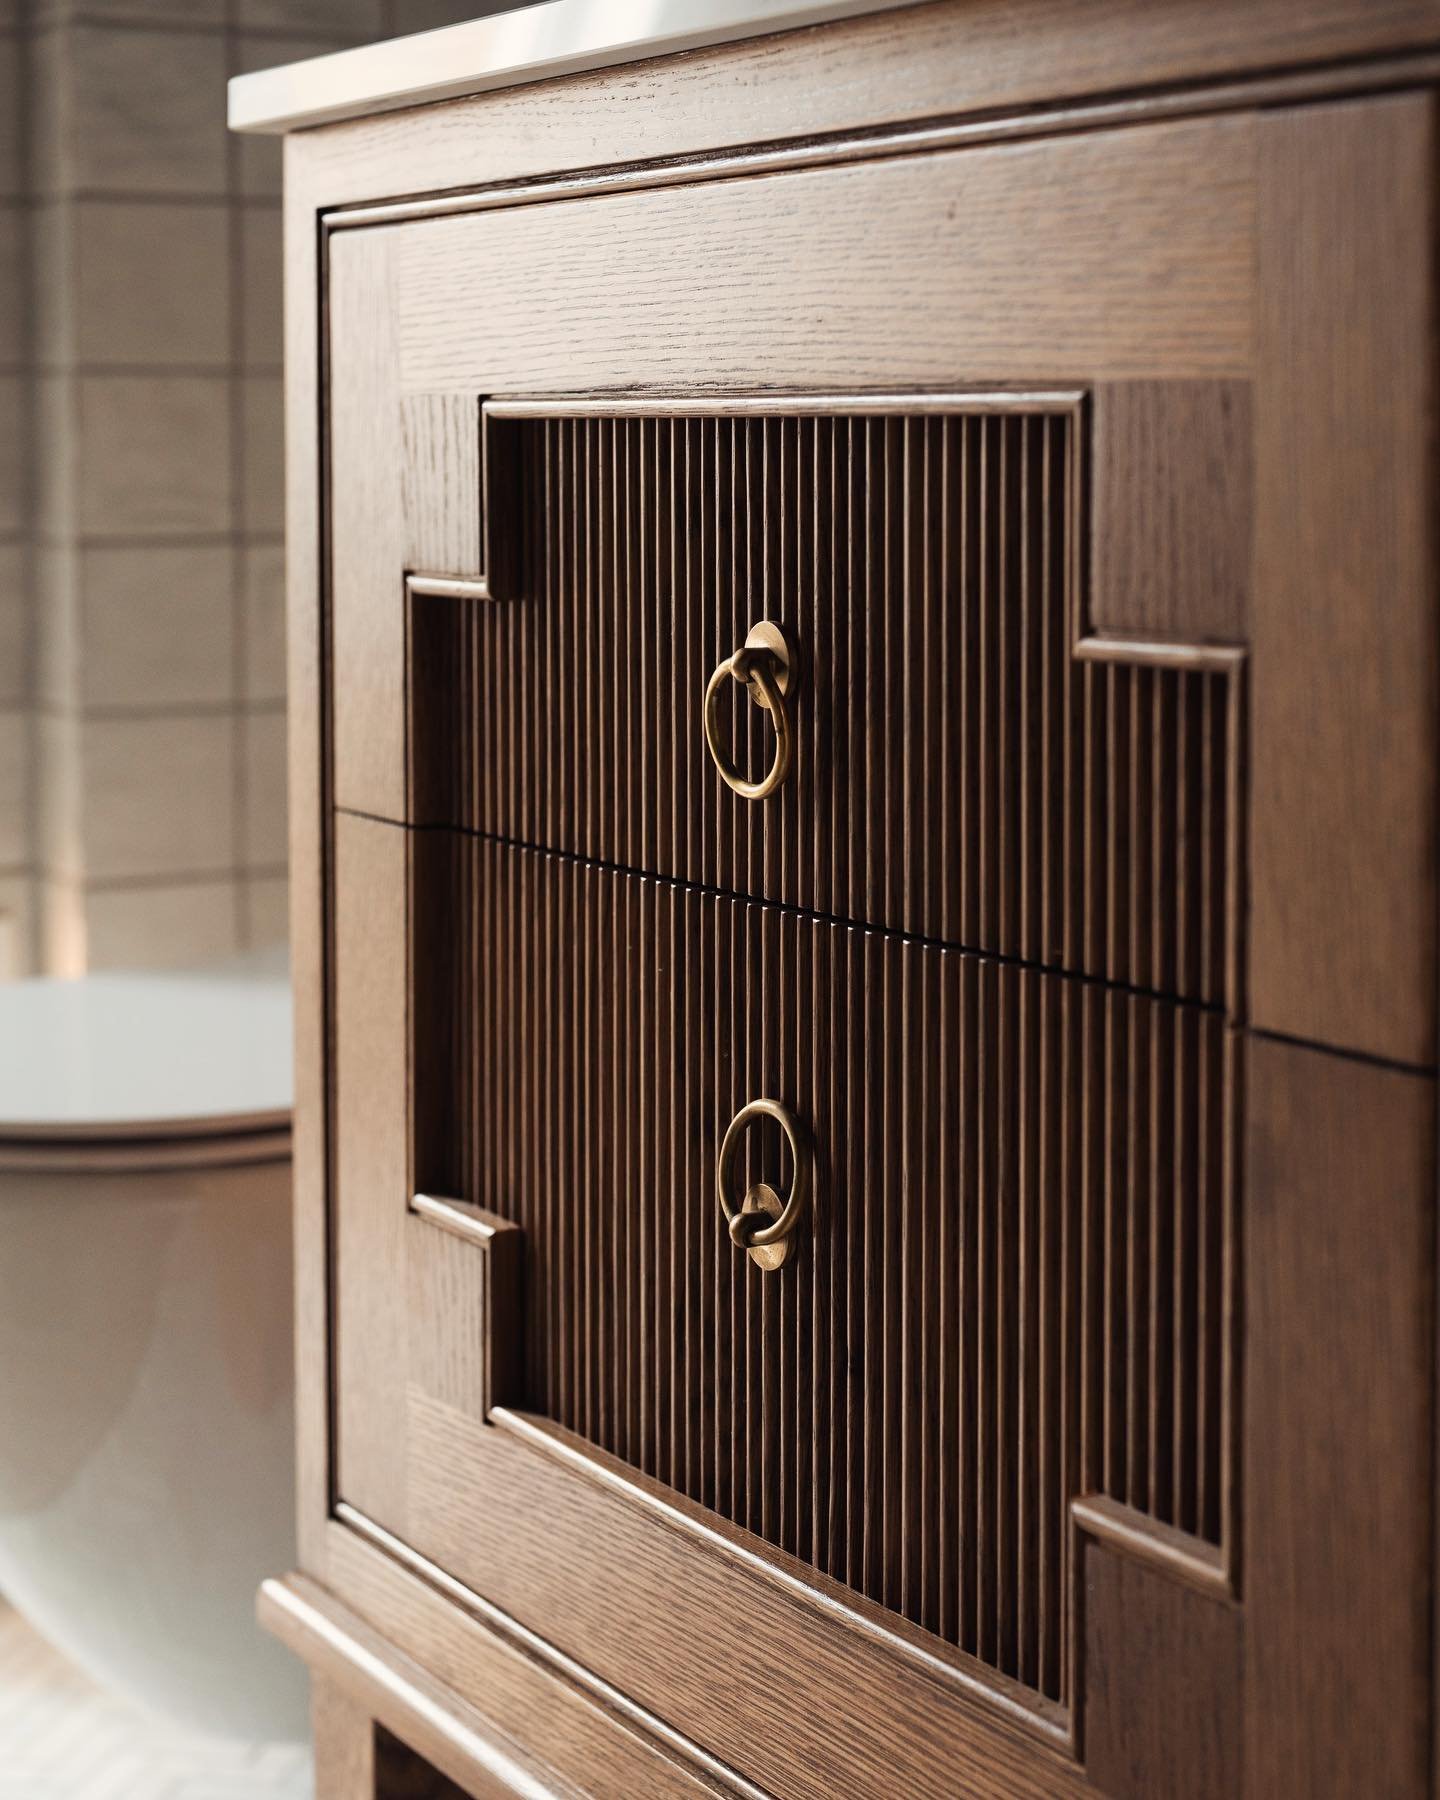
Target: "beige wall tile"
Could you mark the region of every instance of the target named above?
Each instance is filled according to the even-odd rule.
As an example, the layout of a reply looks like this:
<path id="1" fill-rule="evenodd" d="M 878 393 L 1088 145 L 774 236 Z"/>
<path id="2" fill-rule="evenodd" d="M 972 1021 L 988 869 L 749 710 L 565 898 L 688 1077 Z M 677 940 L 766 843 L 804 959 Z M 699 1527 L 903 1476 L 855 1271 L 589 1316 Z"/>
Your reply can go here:
<path id="1" fill-rule="evenodd" d="M 512 9 L 516 0 L 390 0 L 390 34 L 399 36 L 437 28 Z"/>
<path id="2" fill-rule="evenodd" d="M 23 546 L 18 544 L 0 544 L 0 706 L 14 706 L 29 698 L 32 682 L 32 610 L 29 586 L 29 560 Z"/>
<path id="3" fill-rule="evenodd" d="M 48 877 L 61 882 L 80 880 L 83 874 L 82 789 L 80 723 L 72 714 L 45 712 L 35 715 L 34 745 L 36 760 L 36 861 Z"/>
<path id="4" fill-rule="evenodd" d="M 82 816 L 86 876 L 92 882 L 135 876 L 193 876 L 233 868 L 236 781 L 233 719 L 223 715 L 165 716 L 148 719 L 86 719 L 81 726 L 84 791 Z"/>
<path id="5" fill-rule="evenodd" d="M 25 443 L 28 427 L 26 382 L 18 375 L 0 376 L 0 535 L 18 533 L 25 523 L 26 462 Z"/>
<path id="6" fill-rule="evenodd" d="M 35 692 L 42 703 L 52 709 L 72 706 L 79 692 L 78 621 L 79 590 L 77 553 L 68 545 L 41 546 L 34 558 L 34 604 L 32 618 L 35 671 Z"/>
<path id="7" fill-rule="evenodd" d="M 259 947 L 287 942 L 289 937 L 289 883 L 285 877 L 248 878 L 243 884 L 246 916 L 246 940 L 249 947 Z"/>
<path id="8" fill-rule="evenodd" d="M 20 42 L 17 36 L 0 37 L 0 195 L 19 195 L 25 187 L 21 135 L 23 114 L 20 104 L 22 70 Z"/>
<path id="9" fill-rule="evenodd" d="M 225 117 L 226 44 L 223 35 L 81 26 L 64 32 L 68 102 L 63 119 L 55 180 L 61 192 L 224 194 L 227 184 Z"/>
<path id="10" fill-rule="evenodd" d="M 24 328 L 27 234 L 25 213 L 18 207 L 0 201 L 0 365 L 22 366 L 29 363 Z"/>
<path id="11" fill-rule="evenodd" d="M 251 713 L 242 719 L 244 778 L 243 859 L 245 868 L 275 870 L 287 864 L 286 721 L 282 711 Z"/>
<path id="12" fill-rule="evenodd" d="M 380 35 L 382 30 L 382 0 L 238 0 L 238 19 L 241 26 L 287 30 L 323 32 L 341 41 L 356 42 Z"/>
<path id="13" fill-rule="evenodd" d="M 242 947 L 239 927 L 240 895 L 238 884 L 229 881 L 90 889 L 84 897 L 88 966 L 93 969 L 183 967 L 233 955 Z"/>
<path id="14" fill-rule="evenodd" d="M 86 967 L 85 910 L 83 889 L 77 882 L 41 879 L 36 883 L 37 935 L 41 970 L 48 974 L 71 978 L 84 974 Z"/>
<path id="15" fill-rule="evenodd" d="M 0 871 L 10 872 L 31 866 L 33 856 L 30 829 L 31 792 L 31 738 L 32 718 L 27 709 L 0 710 Z"/>
<path id="16" fill-rule="evenodd" d="M 82 363 L 225 366 L 231 361 L 227 210 L 224 205 L 102 202 L 77 202 L 73 224 L 73 357 Z"/>
<path id="17" fill-rule="evenodd" d="M 225 17 L 225 0 L 31 0 L 34 15 L 39 22 L 64 22 L 76 19 L 112 20 L 154 25 L 198 26 L 204 24 L 221 25 Z"/>
<path id="18" fill-rule="evenodd" d="M 85 535 L 143 536 L 227 531 L 231 525 L 227 381 L 219 377 L 86 376 L 79 381 L 79 452 L 76 472 L 80 526 Z"/>
<path id="19" fill-rule="evenodd" d="M 201 705 L 232 700 L 236 694 L 233 553 L 224 547 L 177 547 L 89 548 L 80 552 L 80 661 L 83 704 L 92 707 L 125 707 L 143 710 L 163 706 Z"/>
<path id="20" fill-rule="evenodd" d="M 54 197 L 65 187 L 66 147 L 69 141 L 73 99 L 68 53 L 68 35 L 54 28 L 37 31 L 29 42 L 28 73 L 31 100 L 29 115 L 30 184 L 34 196 Z"/>
<path id="21" fill-rule="evenodd" d="M 250 546 L 242 552 L 242 599 L 244 656 L 241 683 L 241 696 L 248 702 L 283 700 L 286 690 L 285 569 L 283 543 Z"/>
<path id="22" fill-rule="evenodd" d="M 284 530 L 284 439 L 282 383 L 279 377 L 247 376 L 243 382 L 241 399 L 243 422 L 244 468 L 243 526 L 248 533 L 277 534 Z"/>
<path id="23" fill-rule="evenodd" d="M 74 207 L 69 203 L 51 201 L 31 209 L 31 249 L 34 296 L 36 300 L 33 322 L 35 354 L 40 365 L 53 370 L 69 366 L 74 360 L 74 313 L 72 235 Z"/>
<path id="24" fill-rule="evenodd" d="M 76 470 L 78 451 L 74 421 L 78 408 L 78 396 L 73 378 L 61 375 L 46 375 L 36 380 L 33 390 L 34 420 L 34 475 L 36 486 L 36 516 L 42 531 L 56 541 L 70 535 L 76 527 Z"/>
<path id="25" fill-rule="evenodd" d="M 234 72 L 244 73 L 290 63 L 333 52 L 337 46 L 333 39 L 282 37 L 246 33 L 236 45 L 233 61 Z M 251 134 L 236 138 L 238 180 L 241 194 L 279 198 L 281 191 L 281 140 L 275 136 Z"/>
<path id="26" fill-rule="evenodd" d="M 0 981 L 14 980 L 35 972 L 37 948 L 35 925 L 35 882 L 32 876 L 25 874 L 0 878 Z"/>
<path id="27" fill-rule="evenodd" d="M 280 210 L 267 204 L 251 203 L 241 213 L 241 355 L 247 368 L 279 368 L 283 354 L 282 301 L 282 238 Z"/>

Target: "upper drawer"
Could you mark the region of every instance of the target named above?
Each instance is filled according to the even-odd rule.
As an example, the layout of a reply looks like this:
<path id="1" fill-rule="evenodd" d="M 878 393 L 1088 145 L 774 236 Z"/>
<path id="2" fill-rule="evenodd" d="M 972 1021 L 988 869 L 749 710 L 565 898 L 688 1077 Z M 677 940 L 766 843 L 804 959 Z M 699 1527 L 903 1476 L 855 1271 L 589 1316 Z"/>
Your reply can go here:
<path id="1" fill-rule="evenodd" d="M 333 792 L 340 807 L 414 824 L 453 827 L 1165 994 L 1239 1008 L 1240 670 L 1249 572 L 1252 145 L 1248 126 L 1210 123 L 788 176 L 336 231 L 328 248 Z M 759 799 L 732 790 L 716 761 L 758 781 L 779 752 L 776 717 L 749 700 L 776 671 L 764 653 L 739 667 L 752 686 L 717 675 L 767 620 L 789 643 L 785 779 Z"/>
<path id="2" fill-rule="evenodd" d="M 743 411 L 617 412 L 575 404 L 486 409 L 489 597 L 411 584 L 408 592 L 409 820 L 464 829 L 1025 960 L 1217 1002 L 1224 994 L 1233 697 L 1228 671 L 1077 655 L 1083 409 L 1077 400 L 999 394 L 875 410 L 818 402 L 756 402 Z"/>
<path id="3" fill-rule="evenodd" d="M 406 589 L 407 820 L 459 828 L 1049 966 L 1216 1003 L 1227 997 L 1237 715 L 1232 658 L 1207 666 L 1153 647 L 1080 641 L 1086 406 L 1078 396 L 991 394 L 875 403 L 792 400 L 638 410 L 560 401 L 484 408 L 485 583 L 409 579 Z M 771 630 L 738 666 L 730 662 L 758 625 Z"/>

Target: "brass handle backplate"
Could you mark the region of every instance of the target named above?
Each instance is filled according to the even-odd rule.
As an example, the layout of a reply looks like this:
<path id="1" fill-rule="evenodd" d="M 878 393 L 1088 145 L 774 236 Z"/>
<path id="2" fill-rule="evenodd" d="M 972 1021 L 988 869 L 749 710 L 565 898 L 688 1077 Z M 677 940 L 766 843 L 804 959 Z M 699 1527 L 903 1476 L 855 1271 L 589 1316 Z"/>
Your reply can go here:
<path id="1" fill-rule="evenodd" d="M 768 1271 L 780 1268 L 794 1251 L 794 1234 L 809 1208 L 813 1158 L 809 1138 L 803 1126 L 783 1104 L 767 1097 L 748 1102 L 732 1120 L 722 1141 L 717 1168 L 717 1195 L 733 1244 L 745 1250 L 759 1267 Z M 732 1167 L 747 1126 L 761 1118 L 778 1122 L 789 1143 L 794 1166 L 789 1194 L 783 1200 L 768 1183 L 757 1183 L 749 1189 L 738 1207 L 730 1197 Z"/>
<path id="2" fill-rule="evenodd" d="M 798 663 L 784 631 L 772 621 L 766 619 L 751 627 L 743 646 L 719 664 L 710 678 L 704 700 L 704 725 L 707 747 L 721 777 L 732 790 L 747 800 L 763 799 L 775 791 L 786 778 L 793 754 L 792 727 L 785 700 L 798 674 Z M 747 780 L 732 763 L 721 745 L 718 726 L 719 698 L 727 677 L 748 689 L 752 703 L 765 708 L 771 716 L 776 741 L 773 759 L 767 773 L 758 781 Z"/>

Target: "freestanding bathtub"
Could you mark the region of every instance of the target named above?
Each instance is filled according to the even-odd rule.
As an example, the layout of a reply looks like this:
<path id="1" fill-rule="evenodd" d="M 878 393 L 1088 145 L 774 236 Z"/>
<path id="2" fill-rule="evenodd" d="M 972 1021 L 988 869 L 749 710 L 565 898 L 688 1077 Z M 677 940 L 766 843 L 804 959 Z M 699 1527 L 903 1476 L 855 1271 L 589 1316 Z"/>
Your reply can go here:
<path id="1" fill-rule="evenodd" d="M 254 1625 L 253 1600 L 260 1578 L 290 1564 L 293 1545 L 291 1266 L 289 1214 L 291 1063 L 289 986 L 283 967 L 271 961 L 183 975 L 99 975 L 68 982 L 35 979 L 0 988 L 0 1588 L 55 1644 L 100 1680 L 202 1730 L 257 1739 L 299 1737 L 305 1729 L 305 1689 L 293 1662 Z"/>

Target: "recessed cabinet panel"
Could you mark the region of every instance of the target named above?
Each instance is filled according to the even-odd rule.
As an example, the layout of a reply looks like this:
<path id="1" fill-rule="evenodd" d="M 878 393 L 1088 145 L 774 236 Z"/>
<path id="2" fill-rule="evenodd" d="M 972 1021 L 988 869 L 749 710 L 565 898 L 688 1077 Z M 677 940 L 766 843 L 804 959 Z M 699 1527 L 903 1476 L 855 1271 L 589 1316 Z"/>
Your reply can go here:
<path id="1" fill-rule="evenodd" d="M 919 402 L 912 413 L 736 403 L 729 414 L 566 415 L 566 406 L 487 409 L 489 593 L 409 592 L 410 818 L 416 825 L 448 825 L 914 933 L 941 942 L 1219 1004 L 1233 998 L 1237 659 L 1171 656 L 1163 643 L 1116 648 L 1086 633 L 1082 559 L 1087 411 L 1081 404 L 998 395 Z M 771 707 L 757 678 L 772 652 L 751 642 L 758 628 L 785 646 L 787 686 Z"/>

